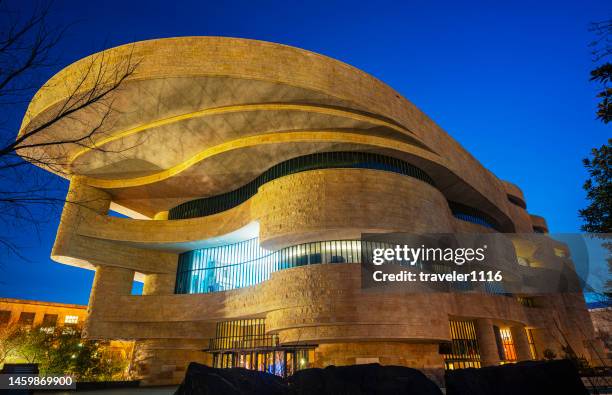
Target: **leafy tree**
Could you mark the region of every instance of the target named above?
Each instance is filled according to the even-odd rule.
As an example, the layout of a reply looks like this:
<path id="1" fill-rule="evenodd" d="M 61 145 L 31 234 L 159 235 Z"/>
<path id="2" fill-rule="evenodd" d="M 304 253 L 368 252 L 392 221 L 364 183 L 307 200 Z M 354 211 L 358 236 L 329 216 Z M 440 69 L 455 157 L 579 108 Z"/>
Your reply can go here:
<path id="1" fill-rule="evenodd" d="M 584 232 L 595 233 L 612 233 L 612 139 L 609 139 L 607 144 L 602 145 L 601 147 L 592 149 L 590 158 L 583 159 L 583 163 L 589 174 L 589 179 L 586 180 L 583 187 L 587 193 L 587 198 L 591 203 L 584 209 L 578 211 L 584 222 L 581 228 Z"/>
<path id="2" fill-rule="evenodd" d="M 61 327 L 52 329 L 36 327 L 30 329 L 26 327 L 16 327 L 0 336 L 0 351 L 4 349 L 12 350 L 5 358 L 5 362 L 20 362 L 37 363 L 41 374 L 51 375 L 70 374 L 78 381 L 108 381 L 122 378 L 128 361 L 118 356 L 103 342 L 82 339 L 80 331 L 69 327 Z"/>
<path id="3" fill-rule="evenodd" d="M 607 124 L 612 120 L 612 89 L 609 85 L 612 81 L 612 64 L 609 62 L 605 62 L 592 71 L 590 80 L 601 85 L 602 89 L 595 95 L 600 99 L 596 113 L 598 119 Z M 590 30 L 595 34 L 595 40 L 590 43 L 594 62 L 599 62 L 609 57 L 612 53 L 611 39 L 612 33 L 612 19 L 593 23 Z"/>
<path id="4" fill-rule="evenodd" d="M 2 365 L 5 361 L 9 360 L 15 356 L 19 349 L 21 344 L 21 340 L 18 334 L 20 327 L 14 323 L 1 327 L 0 328 L 0 365 Z"/>
<path id="5" fill-rule="evenodd" d="M 612 87 L 607 86 L 612 80 L 612 63 L 606 63 L 601 66 L 591 71 L 591 81 L 597 82 L 603 85 L 603 89 L 597 93 L 597 97 L 600 98 L 600 102 L 598 103 L 597 118 L 606 124 L 612 120 Z"/>
<path id="6" fill-rule="evenodd" d="M 544 359 L 549 360 L 557 359 L 556 358 L 557 356 L 555 352 L 550 349 L 546 348 L 543 352 Z"/>

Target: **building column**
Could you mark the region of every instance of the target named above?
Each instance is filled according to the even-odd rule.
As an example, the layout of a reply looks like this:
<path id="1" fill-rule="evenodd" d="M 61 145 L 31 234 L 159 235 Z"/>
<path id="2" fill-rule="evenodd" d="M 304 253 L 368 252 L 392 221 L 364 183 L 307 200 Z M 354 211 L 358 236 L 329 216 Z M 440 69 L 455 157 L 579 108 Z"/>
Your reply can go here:
<path id="1" fill-rule="evenodd" d="M 106 192 L 88 185 L 83 177 L 77 176 L 72 176 L 69 188 L 66 198 L 57 232 L 55 241 L 51 255 L 55 260 L 63 263 L 74 264 L 81 261 L 73 258 L 72 250 L 77 243 L 75 241 L 78 237 L 78 229 L 82 221 L 86 221 L 96 217 L 98 215 L 106 215 L 109 211 L 111 200 L 110 195 Z"/>
<path id="2" fill-rule="evenodd" d="M 176 276 L 175 274 L 155 273 L 153 274 L 149 274 L 145 276 L 144 284 L 143 289 L 143 295 L 166 295 L 173 294 L 175 285 Z"/>
<path id="3" fill-rule="evenodd" d="M 480 353 L 482 366 L 493 366 L 498 365 L 500 361 L 498 349 L 491 319 L 477 319 L 475 323 L 476 332 Z"/>
<path id="4" fill-rule="evenodd" d="M 141 381 L 141 385 L 145 386 L 160 385 L 178 385 L 183 379 L 187 368 L 190 362 L 196 362 L 210 366 L 212 366 L 212 354 L 202 351 L 208 347 L 208 340 L 172 339 L 150 339 L 136 341 L 133 362 L 131 369 L 131 374 L 137 379 Z"/>
<path id="5" fill-rule="evenodd" d="M 97 266 L 95 276 L 90 295 L 88 307 L 88 317 L 83 336 L 91 338 L 102 338 L 104 337 L 99 324 L 103 321 L 107 312 L 117 309 L 116 300 L 116 296 L 127 295 L 131 294 L 134 278 L 134 271 L 129 269 L 111 266 Z"/>
<path id="6" fill-rule="evenodd" d="M 519 325 L 517 326 L 512 326 L 510 329 L 517 356 L 517 361 L 531 360 L 532 358 L 527 337 L 524 326 Z"/>

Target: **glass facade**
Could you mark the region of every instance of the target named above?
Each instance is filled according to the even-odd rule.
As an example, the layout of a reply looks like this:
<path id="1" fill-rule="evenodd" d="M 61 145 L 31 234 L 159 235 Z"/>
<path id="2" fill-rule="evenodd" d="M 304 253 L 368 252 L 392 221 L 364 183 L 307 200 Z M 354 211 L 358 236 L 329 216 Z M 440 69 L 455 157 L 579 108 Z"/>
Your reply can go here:
<path id="1" fill-rule="evenodd" d="M 274 251 L 266 250 L 260 247 L 258 238 L 233 244 L 190 251 L 179 255 L 175 293 L 179 294 L 206 293 L 242 288 L 254 285 L 269 279 L 271 273 L 281 270 L 306 265 L 328 263 L 361 263 L 361 254 L 362 242 L 358 240 L 326 241 L 314 242 L 297 245 Z"/>
<path id="2" fill-rule="evenodd" d="M 473 321 L 464 321 L 450 320 L 451 343 L 442 352 L 445 363 L 445 368 L 449 370 L 468 368 L 472 367 L 477 368 L 481 367 L 480 354 L 474 323 Z"/>
<path id="3" fill-rule="evenodd" d="M 288 175 L 304 171 L 319 169 L 340 168 L 355 168 L 372 169 L 393 172 L 413 177 L 433 185 L 433 180 L 422 170 L 400 159 L 372 153 L 356 152 L 324 152 L 297 157 L 275 165 L 250 182 L 235 190 L 218 195 L 194 200 L 179 205 L 169 210 L 168 219 L 182 219 L 200 217 L 222 212 L 238 205 L 255 195 L 260 186 L 275 179 Z"/>
<path id="4" fill-rule="evenodd" d="M 297 371 L 308 367 L 314 360 L 314 346 L 286 347 L 280 346 L 276 335 L 266 334 L 265 329 L 265 319 L 251 319 L 228 321 L 217 323 L 215 337 L 210 340 L 209 352 L 213 353 L 213 366 L 217 368 L 227 368 L 238 367 L 265 372 L 284 377 L 290 376 Z"/>
<path id="5" fill-rule="evenodd" d="M 271 274 L 277 271 L 301 266 L 317 264 L 362 263 L 362 250 L 368 256 L 372 256 L 372 250 L 376 248 L 392 248 L 394 244 L 357 240 L 339 240 L 311 242 L 288 247 L 275 251 L 267 250 L 259 246 L 258 237 L 248 240 L 232 244 L 189 251 L 179 255 L 175 288 L 175 294 L 211 293 L 253 286 L 269 279 Z M 486 282 L 484 288 L 485 293 L 512 296 L 503 289 L 502 284 Z M 474 290 L 474 283 L 469 281 L 451 283 L 451 291 L 464 292 Z M 452 266 L 433 263 L 429 268 L 434 273 L 451 273 Z M 422 270 L 429 269 L 420 262 L 416 265 Z M 406 262 L 394 262 L 405 266 Z"/>

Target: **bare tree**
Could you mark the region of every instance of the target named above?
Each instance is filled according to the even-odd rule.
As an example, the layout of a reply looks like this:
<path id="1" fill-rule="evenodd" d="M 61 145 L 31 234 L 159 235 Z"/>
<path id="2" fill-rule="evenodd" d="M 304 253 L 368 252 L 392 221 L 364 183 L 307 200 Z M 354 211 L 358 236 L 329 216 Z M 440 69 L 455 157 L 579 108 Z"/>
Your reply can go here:
<path id="1" fill-rule="evenodd" d="M 19 247 L 11 236 L 15 229 L 30 226 L 36 232 L 40 224 L 46 220 L 57 215 L 55 210 L 63 205 L 65 186 L 61 179 L 30 165 L 31 163 L 64 177 L 69 178 L 68 153 L 76 147 L 86 147 L 93 150 L 103 150 L 94 143 L 107 131 L 116 111 L 113 106 L 114 98 L 125 82 L 136 70 L 138 63 L 131 55 L 110 61 L 108 53 L 103 52 L 89 58 L 79 70 L 79 74 L 65 81 L 42 83 L 47 76 L 57 69 L 58 58 L 57 51 L 58 45 L 65 36 L 66 28 L 50 26 L 50 3 L 40 3 L 25 17 L 0 0 L 0 252 L 11 253 L 23 257 Z M 41 91 L 58 89 L 57 83 L 63 84 L 64 99 L 27 124 L 18 134 L 18 120 L 15 114 L 23 114 L 25 107 L 37 89 L 42 86 Z M 80 125 L 69 133 L 47 133 L 52 129 L 57 130 L 68 124 Z"/>

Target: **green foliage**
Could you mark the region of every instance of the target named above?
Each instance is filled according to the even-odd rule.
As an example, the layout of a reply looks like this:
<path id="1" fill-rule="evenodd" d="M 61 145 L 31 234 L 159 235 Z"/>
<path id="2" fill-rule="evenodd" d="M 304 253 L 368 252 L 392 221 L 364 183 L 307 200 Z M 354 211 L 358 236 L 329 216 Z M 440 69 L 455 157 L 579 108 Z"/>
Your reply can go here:
<path id="1" fill-rule="evenodd" d="M 127 365 L 127 361 L 112 353 L 110 349 L 100 342 L 81 339 L 81 333 L 74 328 L 69 327 L 53 328 L 39 328 L 17 327 L 0 336 L 0 351 L 4 349 L 11 349 L 4 361 L 21 361 L 31 363 L 38 363 L 41 374 L 49 375 L 70 374 L 78 381 L 106 381 L 121 379 Z"/>
<path id="2" fill-rule="evenodd" d="M 562 347 L 562 349 L 565 354 L 564 359 L 570 360 L 576 367 L 578 369 L 585 369 L 590 366 L 588 361 L 585 357 L 577 355 L 571 346 L 567 345 Z"/>
<path id="3" fill-rule="evenodd" d="M 596 111 L 597 118 L 606 124 L 612 120 L 612 87 L 607 86 L 612 80 L 612 63 L 606 63 L 591 71 L 591 80 L 599 83 L 602 85 L 603 89 L 598 92 L 596 96 L 600 99 L 598 106 L 597 113 Z"/>
<path id="4" fill-rule="evenodd" d="M 557 356 L 555 352 L 548 348 L 543 350 L 543 355 L 544 359 L 548 360 L 552 360 L 556 358 Z"/>
<path id="5" fill-rule="evenodd" d="M 608 86 L 612 81 L 612 64 L 608 62 L 601 64 L 591 72 L 591 81 L 600 84 L 602 89 L 596 95 L 599 99 L 598 108 L 596 114 L 598 119 L 607 124 L 612 120 L 612 88 Z M 595 39 L 590 44 L 594 62 L 601 62 L 609 58 L 612 53 L 612 19 L 596 22 L 591 25 L 590 31 L 594 33 Z"/>
<path id="6" fill-rule="evenodd" d="M 579 214 L 584 221 L 584 225 L 581 227 L 583 231 L 591 233 L 612 233 L 612 139 L 609 139 L 607 144 L 602 145 L 599 149 L 594 148 L 591 153 L 591 157 L 583 159 L 583 163 L 589 174 L 589 179 L 584 183 L 583 187 L 587 193 L 587 198 L 590 203 L 585 209 L 579 210 Z"/>

